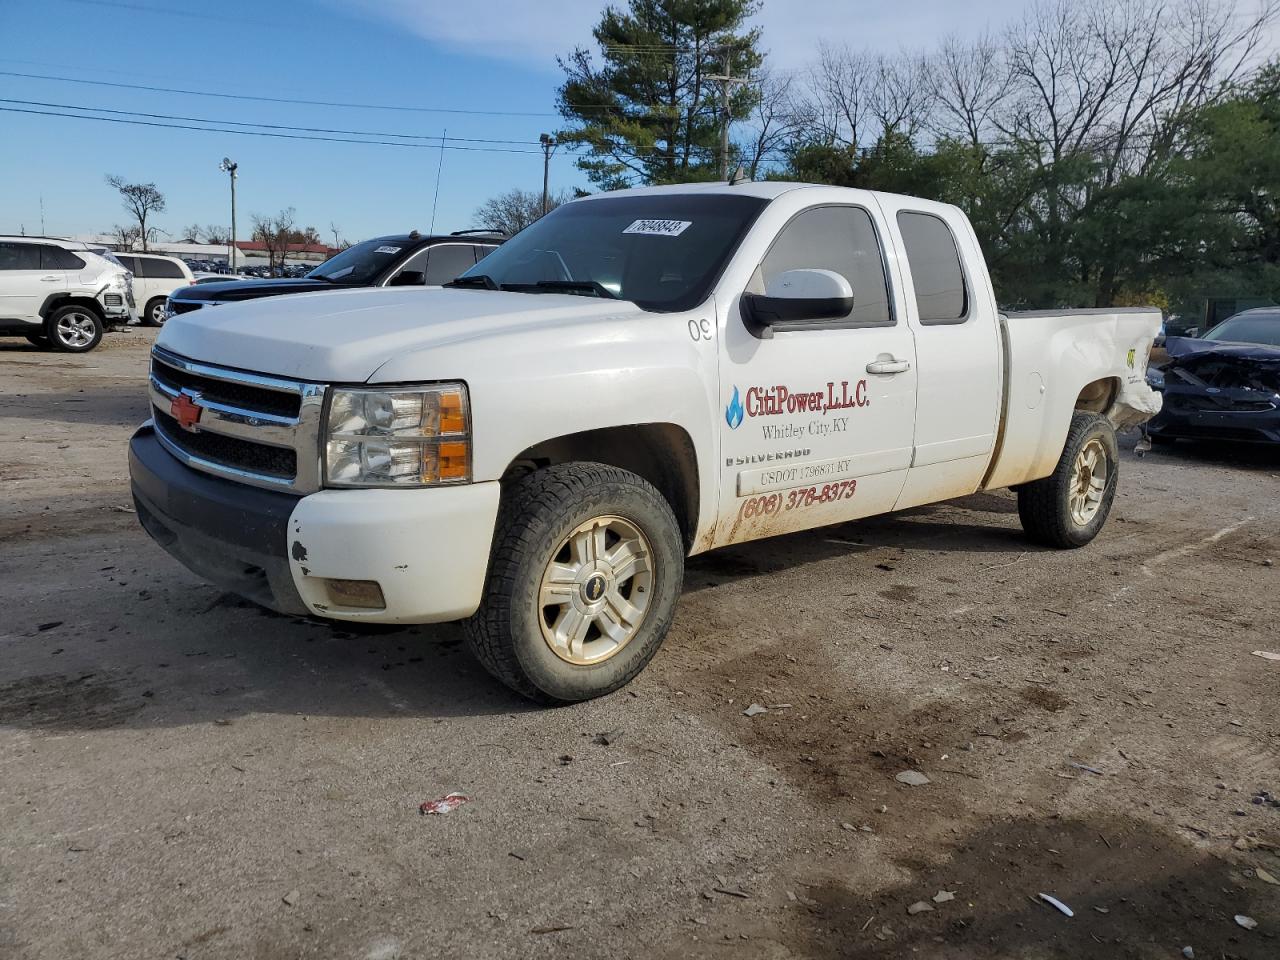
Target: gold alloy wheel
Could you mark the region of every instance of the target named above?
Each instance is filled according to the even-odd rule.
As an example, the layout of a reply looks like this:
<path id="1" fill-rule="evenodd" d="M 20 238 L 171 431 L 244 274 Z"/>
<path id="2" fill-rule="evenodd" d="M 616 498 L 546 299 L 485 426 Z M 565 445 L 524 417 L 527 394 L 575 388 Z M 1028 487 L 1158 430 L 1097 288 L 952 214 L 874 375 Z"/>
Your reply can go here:
<path id="1" fill-rule="evenodd" d="M 617 516 L 603 516 L 581 524 L 564 539 L 553 554 L 543 574 L 538 595 L 538 618 L 545 642 L 558 657 L 573 665 L 599 664 L 620 652 L 637 634 L 650 605 L 654 580 L 653 553 L 646 537 L 633 523 Z"/>
<path id="2" fill-rule="evenodd" d="M 1068 508 L 1073 522 L 1079 526 L 1085 526 L 1094 519 L 1100 508 L 1110 471 L 1109 457 L 1102 441 L 1096 438 L 1089 441 L 1082 449 L 1076 459 L 1071 476 Z"/>

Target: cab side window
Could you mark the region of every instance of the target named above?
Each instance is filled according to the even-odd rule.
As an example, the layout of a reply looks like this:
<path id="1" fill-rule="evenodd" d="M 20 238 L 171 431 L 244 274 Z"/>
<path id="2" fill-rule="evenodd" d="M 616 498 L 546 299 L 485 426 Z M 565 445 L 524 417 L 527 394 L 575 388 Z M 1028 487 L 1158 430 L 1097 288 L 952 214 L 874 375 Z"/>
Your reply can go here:
<path id="1" fill-rule="evenodd" d="M 969 299 L 965 277 L 956 242 L 949 228 L 941 218 L 930 214 L 904 211 L 898 213 L 897 220 L 903 239 L 914 287 L 918 314 L 922 324 L 962 324 L 968 317 Z"/>
<path id="2" fill-rule="evenodd" d="M 795 269 L 825 269 L 840 274 L 848 280 L 854 296 L 854 308 L 850 317 L 834 322 L 840 325 L 873 326 L 889 326 L 894 324 L 882 250 L 873 222 L 866 210 L 851 206 L 830 206 L 810 209 L 799 214 L 787 224 L 765 257 L 760 268 L 764 290 L 780 273 Z"/>
<path id="3" fill-rule="evenodd" d="M 116 254 L 116 259 L 131 273 L 136 277 L 141 276 L 138 258 L 120 254 Z"/>
<path id="4" fill-rule="evenodd" d="M 452 280 L 476 264 L 475 248 L 471 245 L 450 244 L 429 248 L 426 269 L 426 285 L 440 285 Z"/>
<path id="5" fill-rule="evenodd" d="M 41 269 L 66 270 L 79 270 L 84 268 L 85 264 L 83 260 L 71 252 L 63 248 L 50 245 L 42 245 L 40 246 L 41 254 Z"/>
<path id="6" fill-rule="evenodd" d="M 40 255 L 38 246 L 33 244 L 14 242 L 0 242 L 0 270 L 12 271 L 25 270 L 40 270 Z"/>
<path id="7" fill-rule="evenodd" d="M 138 263 L 142 270 L 142 277 L 151 278 L 181 279 L 185 277 L 179 265 L 169 260 L 158 258 L 138 258 Z"/>

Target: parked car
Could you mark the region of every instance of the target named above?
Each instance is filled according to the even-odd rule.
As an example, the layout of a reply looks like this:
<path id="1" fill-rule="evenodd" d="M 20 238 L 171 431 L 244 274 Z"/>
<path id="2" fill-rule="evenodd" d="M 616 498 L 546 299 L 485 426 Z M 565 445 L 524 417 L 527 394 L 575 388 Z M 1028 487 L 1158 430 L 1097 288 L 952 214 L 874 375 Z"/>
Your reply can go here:
<path id="1" fill-rule="evenodd" d="M 108 328 L 127 324 L 135 315 L 129 272 L 107 252 L 95 252 L 82 242 L 40 237 L 0 236 L 0 334 L 25 336 L 31 343 L 70 352 L 86 352 L 95 348 Z"/>
<path id="2" fill-rule="evenodd" d="M 714 548 L 1004 487 L 1016 488 L 1022 526 L 1033 541 L 1057 548 L 1081 547 L 1102 530 L 1118 488 L 1116 426 L 1141 423 L 1159 407 L 1143 376 L 1161 311 L 1129 308 L 1000 315 L 976 235 L 958 207 L 847 188 L 768 182 L 692 185 L 604 193 L 559 206 L 443 289 L 286 296 L 174 317 L 151 354 L 151 419 L 131 438 L 130 469 L 138 519 L 156 541 L 198 575 L 276 610 L 337 620 L 410 623 L 465 619 L 472 649 L 490 672 L 521 694 L 543 702 L 579 701 L 617 690 L 639 672 L 663 642 L 679 599 L 685 558 Z M 359 254 L 334 264 L 366 265 Z"/>
<path id="3" fill-rule="evenodd" d="M 1147 425 L 1148 434 L 1154 442 L 1172 442 L 1179 438 L 1225 440 L 1280 444 L 1280 306 L 1244 310 L 1207 331 L 1203 338 L 1167 337 L 1165 348 L 1169 359 L 1162 367 L 1149 370 L 1148 382 L 1164 395 L 1162 411 Z"/>
<path id="4" fill-rule="evenodd" d="M 236 283 L 199 285 L 175 292 L 168 304 L 169 316 L 223 303 L 289 294 L 355 287 L 366 287 L 439 285 L 468 270 L 500 244 L 505 237 L 495 233 L 469 231 L 447 235 L 421 235 L 415 231 L 405 235 L 385 236 L 355 244 L 296 279 L 276 278 L 250 285 Z M 259 269 L 266 275 L 266 268 L 249 268 L 244 273 Z"/>
<path id="5" fill-rule="evenodd" d="M 232 282 L 236 280 L 249 279 L 253 279 L 242 275 L 231 276 L 214 272 L 195 271 L 193 274 L 195 284 L 202 284 L 218 282 Z"/>
<path id="6" fill-rule="evenodd" d="M 179 258 L 154 254 L 129 252 L 116 254 L 117 259 L 129 269 L 133 276 L 132 287 L 135 301 L 139 306 L 140 319 L 146 326 L 159 326 L 165 321 L 165 302 L 175 290 L 195 283 L 194 275 L 188 266 Z"/>

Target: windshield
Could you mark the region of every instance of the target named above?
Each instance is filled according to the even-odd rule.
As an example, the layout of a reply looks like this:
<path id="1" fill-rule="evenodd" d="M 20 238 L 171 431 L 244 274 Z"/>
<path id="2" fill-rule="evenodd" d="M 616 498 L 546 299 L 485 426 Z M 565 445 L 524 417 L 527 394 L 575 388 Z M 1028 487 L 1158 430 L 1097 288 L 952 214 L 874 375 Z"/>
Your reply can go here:
<path id="1" fill-rule="evenodd" d="M 321 264 L 308 273 L 307 277 L 333 281 L 344 284 L 361 285 L 372 284 L 393 261 L 398 262 L 401 256 L 409 251 L 409 243 L 392 239 L 374 239 L 355 244 Z"/>
<path id="2" fill-rule="evenodd" d="M 1239 314 L 1224 321 L 1207 332 L 1202 339 L 1240 343 L 1249 343 L 1280 347 L 1280 311 L 1269 312 Z"/>
<path id="3" fill-rule="evenodd" d="M 501 246 L 456 281 L 463 286 L 468 277 L 488 277 L 497 288 L 536 293 L 566 293 L 612 297 L 632 301 L 646 310 L 681 311 L 703 302 L 735 248 L 767 202 L 757 197 L 721 194 L 681 194 L 675 193 L 608 197 L 566 204 L 534 223 Z"/>

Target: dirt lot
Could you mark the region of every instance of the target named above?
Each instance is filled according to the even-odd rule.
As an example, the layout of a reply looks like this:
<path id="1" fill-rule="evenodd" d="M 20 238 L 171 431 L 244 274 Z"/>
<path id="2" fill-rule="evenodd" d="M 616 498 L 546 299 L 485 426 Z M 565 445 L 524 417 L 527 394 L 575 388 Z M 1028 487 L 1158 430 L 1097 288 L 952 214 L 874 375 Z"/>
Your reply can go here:
<path id="1" fill-rule="evenodd" d="M 1079 552 L 1042 552 L 1021 539 L 1012 497 L 1004 492 L 723 551 L 692 561 L 675 629 L 653 665 L 624 693 L 571 709 L 534 710 L 486 678 L 451 627 L 362 633 L 268 614 L 200 583 L 136 528 L 126 484 L 125 439 L 144 416 L 143 379 L 150 332 L 134 331 L 81 358 L 42 353 L 17 340 L 0 341 L 0 950 L 3 958 L 138 957 L 721 957 L 1130 958 L 1280 956 L 1280 838 L 1280 808 L 1251 802 L 1261 789 L 1280 796 L 1280 663 L 1249 655 L 1280 648 L 1280 456 L 1188 447 L 1125 458 L 1118 506 L 1100 540 Z M 472 801 L 444 818 L 420 816 L 419 803 L 458 790 Z M 1036 897 L 1050 893 L 1076 911 L 1071 920 Z M 903 786 L 896 773 L 923 770 L 928 785 Z"/>

